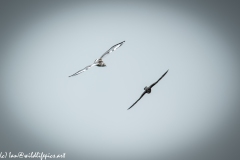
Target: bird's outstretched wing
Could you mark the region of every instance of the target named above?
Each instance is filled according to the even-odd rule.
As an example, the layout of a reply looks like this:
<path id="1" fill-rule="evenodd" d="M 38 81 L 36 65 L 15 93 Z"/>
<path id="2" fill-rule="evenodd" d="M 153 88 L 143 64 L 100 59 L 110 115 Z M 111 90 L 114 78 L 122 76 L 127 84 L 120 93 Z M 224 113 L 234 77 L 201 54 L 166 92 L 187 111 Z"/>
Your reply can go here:
<path id="1" fill-rule="evenodd" d="M 70 77 L 75 76 L 81 73 L 86 71 L 90 68 L 98 64 L 99 63 L 94 63 L 90 65 L 85 67 L 84 69 L 80 70 L 74 74 L 68 77 Z"/>
<path id="2" fill-rule="evenodd" d="M 150 86 L 148 87 L 151 88 L 155 85 L 167 74 L 168 70 L 157 80 L 157 81 Z"/>
<path id="3" fill-rule="evenodd" d="M 122 42 L 117 44 L 113 46 L 100 57 L 100 59 L 101 59 L 108 54 L 114 51 L 122 45 L 123 45 L 123 44 L 125 41 Z"/>
<path id="4" fill-rule="evenodd" d="M 144 91 L 142 95 L 140 97 L 132 106 L 128 108 L 128 110 L 134 106 L 146 93 L 146 91 Z"/>

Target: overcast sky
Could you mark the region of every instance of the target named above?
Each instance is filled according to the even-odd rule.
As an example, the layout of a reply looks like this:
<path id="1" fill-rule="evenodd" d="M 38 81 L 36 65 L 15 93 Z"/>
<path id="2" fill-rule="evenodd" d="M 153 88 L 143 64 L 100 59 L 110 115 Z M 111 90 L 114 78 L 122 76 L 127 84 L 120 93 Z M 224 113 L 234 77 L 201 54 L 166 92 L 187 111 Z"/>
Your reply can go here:
<path id="1" fill-rule="evenodd" d="M 240 138 L 239 123 L 239 96 L 240 92 L 239 51 L 239 3 L 218 3 L 204 2 L 188 3 L 184 1 L 172 1 L 167 3 L 160 1 L 51 1 L 0 1 L 0 8 L 0 105 L 0 152 L 26 153 L 39 152 L 54 154 L 66 153 L 66 160 L 166 160 L 188 160 L 239 159 Z M 103 59 L 107 67 L 94 67 L 77 76 L 69 78 L 68 76 L 91 64 L 112 46 L 122 41 L 126 41 L 122 46 Z M 142 94 L 145 86 L 149 86 L 159 78 L 169 69 L 168 73 L 152 90 L 151 94 L 147 94 L 131 109 L 127 110 Z"/>

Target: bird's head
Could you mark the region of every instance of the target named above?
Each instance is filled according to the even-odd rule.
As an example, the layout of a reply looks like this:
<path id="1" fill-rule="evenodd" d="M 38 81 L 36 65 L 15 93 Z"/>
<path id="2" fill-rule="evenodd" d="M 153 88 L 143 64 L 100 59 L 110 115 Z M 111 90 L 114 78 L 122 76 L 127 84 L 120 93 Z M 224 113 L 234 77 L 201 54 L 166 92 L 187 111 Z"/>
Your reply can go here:
<path id="1" fill-rule="evenodd" d="M 144 89 L 145 90 L 149 89 L 148 88 L 147 85 Z"/>

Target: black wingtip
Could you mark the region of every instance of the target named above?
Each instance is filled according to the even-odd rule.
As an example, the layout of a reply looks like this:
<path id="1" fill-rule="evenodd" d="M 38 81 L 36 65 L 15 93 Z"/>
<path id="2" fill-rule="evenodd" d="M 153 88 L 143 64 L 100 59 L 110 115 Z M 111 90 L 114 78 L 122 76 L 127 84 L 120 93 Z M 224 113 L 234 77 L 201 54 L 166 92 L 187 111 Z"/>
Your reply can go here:
<path id="1" fill-rule="evenodd" d="M 166 75 L 168 73 L 169 69 L 163 74 Z"/>
<path id="2" fill-rule="evenodd" d="M 135 104 L 133 105 L 126 110 L 128 110 L 132 108 Z"/>
<path id="3" fill-rule="evenodd" d="M 161 79 L 167 74 L 169 70 L 167 70 L 160 79 Z"/>

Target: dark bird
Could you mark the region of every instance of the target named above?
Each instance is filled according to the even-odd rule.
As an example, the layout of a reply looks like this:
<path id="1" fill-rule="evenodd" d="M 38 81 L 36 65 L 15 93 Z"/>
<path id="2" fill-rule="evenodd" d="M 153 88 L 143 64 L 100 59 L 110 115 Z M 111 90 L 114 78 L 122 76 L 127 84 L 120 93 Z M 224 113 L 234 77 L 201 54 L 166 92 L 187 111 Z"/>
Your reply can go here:
<path id="1" fill-rule="evenodd" d="M 125 41 L 122 42 L 117 44 L 113 46 L 103 54 L 100 58 L 95 60 L 94 63 L 84 68 L 85 69 L 80 70 L 74 74 L 68 77 L 70 77 L 75 76 L 81 73 L 86 71 L 90 68 L 94 66 L 103 67 L 104 67 L 107 65 L 103 62 L 102 58 L 104 57 L 108 54 L 109 54 L 114 51 L 122 45 L 123 45 L 123 44 Z"/>
<path id="2" fill-rule="evenodd" d="M 132 106 L 128 108 L 128 110 L 134 106 L 146 93 L 150 94 L 151 92 L 151 88 L 155 85 L 167 74 L 168 70 L 157 80 L 157 81 L 148 87 L 147 86 L 143 89 L 145 90 L 140 97 Z"/>

